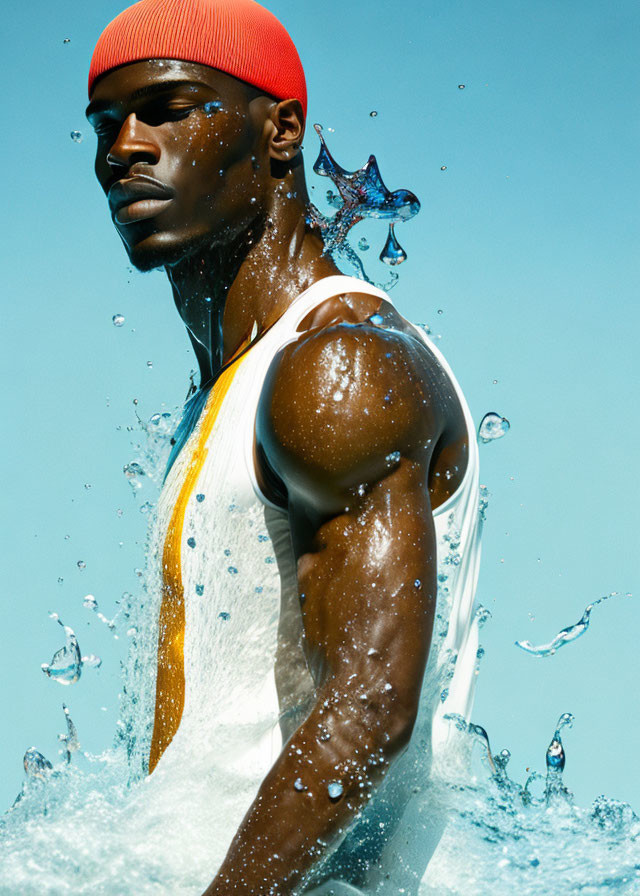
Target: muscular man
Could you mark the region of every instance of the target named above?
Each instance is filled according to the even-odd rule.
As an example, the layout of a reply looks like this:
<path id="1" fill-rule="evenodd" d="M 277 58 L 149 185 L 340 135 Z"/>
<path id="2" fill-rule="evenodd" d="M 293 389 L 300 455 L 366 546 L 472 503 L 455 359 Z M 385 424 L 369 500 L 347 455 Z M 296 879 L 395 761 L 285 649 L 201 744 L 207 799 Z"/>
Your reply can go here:
<path id="1" fill-rule="evenodd" d="M 96 172 L 130 261 L 141 271 L 164 267 L 200 366 L 200 388 L 184 407 L 158 508 L 159 611 L 155 711 L 148 763 L 150 789 L 181 787 L 173 822 L 186 828 L 206 849 L 197 873 L 207 896 L 304 892 L 416 892 L 442 826 L 430 785 L 450 735 L 446 712 L 470 717 L 477 639 L 472 610 L 479 555 L 477 453 L 472 420 L 462 394 L 444 359 L 419 331 L 401 317 L 381 290 L 340 273 L 323 249 L 322 234 L 310 224 L 301 149 L 305 126 L 306 86 L 298 55 L 284 27 L 253 0 L 142 0 L 112 21 L 97 43 L 90 70 L 88 118 L 97 135 Z"/>

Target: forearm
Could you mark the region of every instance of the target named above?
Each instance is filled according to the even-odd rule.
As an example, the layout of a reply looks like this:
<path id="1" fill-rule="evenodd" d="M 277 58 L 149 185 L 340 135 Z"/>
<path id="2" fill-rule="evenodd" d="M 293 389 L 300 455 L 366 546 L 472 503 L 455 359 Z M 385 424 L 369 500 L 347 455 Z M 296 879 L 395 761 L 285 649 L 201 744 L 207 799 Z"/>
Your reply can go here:
<path id="1" fill-rule="evenodd" d="M 390 762 L 405 742 L 405 732 L 400 725 L 394 732 L 382 720 L 389 717 L 387 709 L 393 701 L 393 695 L 387 693 L 387 707 L 380 713 L 358 707 L 358 695 L 346 696 L 343 689 L 335 685 L 324 693 L 312 712 L 285 747 L 263 783 L 232 844 L 215 879 L 204 896 L 291 894 L 318 862 L 329 854 L 382 777 Z"/>

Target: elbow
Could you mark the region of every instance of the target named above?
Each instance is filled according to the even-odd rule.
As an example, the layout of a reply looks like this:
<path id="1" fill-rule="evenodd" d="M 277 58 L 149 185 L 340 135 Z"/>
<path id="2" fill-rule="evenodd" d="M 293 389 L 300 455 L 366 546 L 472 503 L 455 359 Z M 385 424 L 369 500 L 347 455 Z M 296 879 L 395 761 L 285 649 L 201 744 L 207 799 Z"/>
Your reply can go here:
<path id="1" fill-rule="evenodd" d="M 386 739 L 386 745 L 382 748 L 387 759 L 391 761 L 401 755 L 407 748 L 411 739 L 417 718 L 417 711 L 402 708 L 393 713 L 387 724 Z"/>

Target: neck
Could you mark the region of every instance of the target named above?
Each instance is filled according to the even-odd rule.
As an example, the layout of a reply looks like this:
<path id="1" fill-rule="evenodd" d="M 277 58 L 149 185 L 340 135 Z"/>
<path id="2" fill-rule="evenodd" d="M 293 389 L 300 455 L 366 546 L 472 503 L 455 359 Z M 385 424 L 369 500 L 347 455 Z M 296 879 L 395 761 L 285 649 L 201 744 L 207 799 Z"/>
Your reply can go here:
<path id="1" fill-rule="evenodd" d="M 318 279 L 340 272 L 329 257 L 323 254 L 324 245 L 320 233 L 307 224 L 308 196 L 301 167 L 279 180 L 265 206 L 247 229 L 226 245 L 203 248 L 166 270 L 171 283 L 177 308 L 190 336 L 200 370 L 201 385 L 208 384 L 249 337 L 254 338 L 273 324 L 300 293 Z"/>

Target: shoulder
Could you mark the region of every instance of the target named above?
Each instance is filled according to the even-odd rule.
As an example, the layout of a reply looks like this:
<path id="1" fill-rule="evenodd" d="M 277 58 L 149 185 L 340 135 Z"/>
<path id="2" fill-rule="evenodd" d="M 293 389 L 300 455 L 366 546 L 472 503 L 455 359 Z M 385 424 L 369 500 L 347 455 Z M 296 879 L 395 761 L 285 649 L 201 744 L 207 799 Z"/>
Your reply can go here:
<path id="1" fill-rule="evenodd" d="M 383 476 L 388 457 L 398 455 L 414 459 L 427 457 L 447 426 L 449 382 L 437 361 L 410 325 L 398 329 L 397 320 L 404 323 L 391 306 L 384 306 L 375 316 L 376 324 L 370 320 L 353 323 L 342 320 L 314 327 L 286 346 L 275 358 L 265 381 L 257 416 L 257 438 L 260 452 L 288 490 L 302 488 L 311 480 L 324 483 L 329 490 L 346 491 L 356 482 L 366 482 Z"/>

